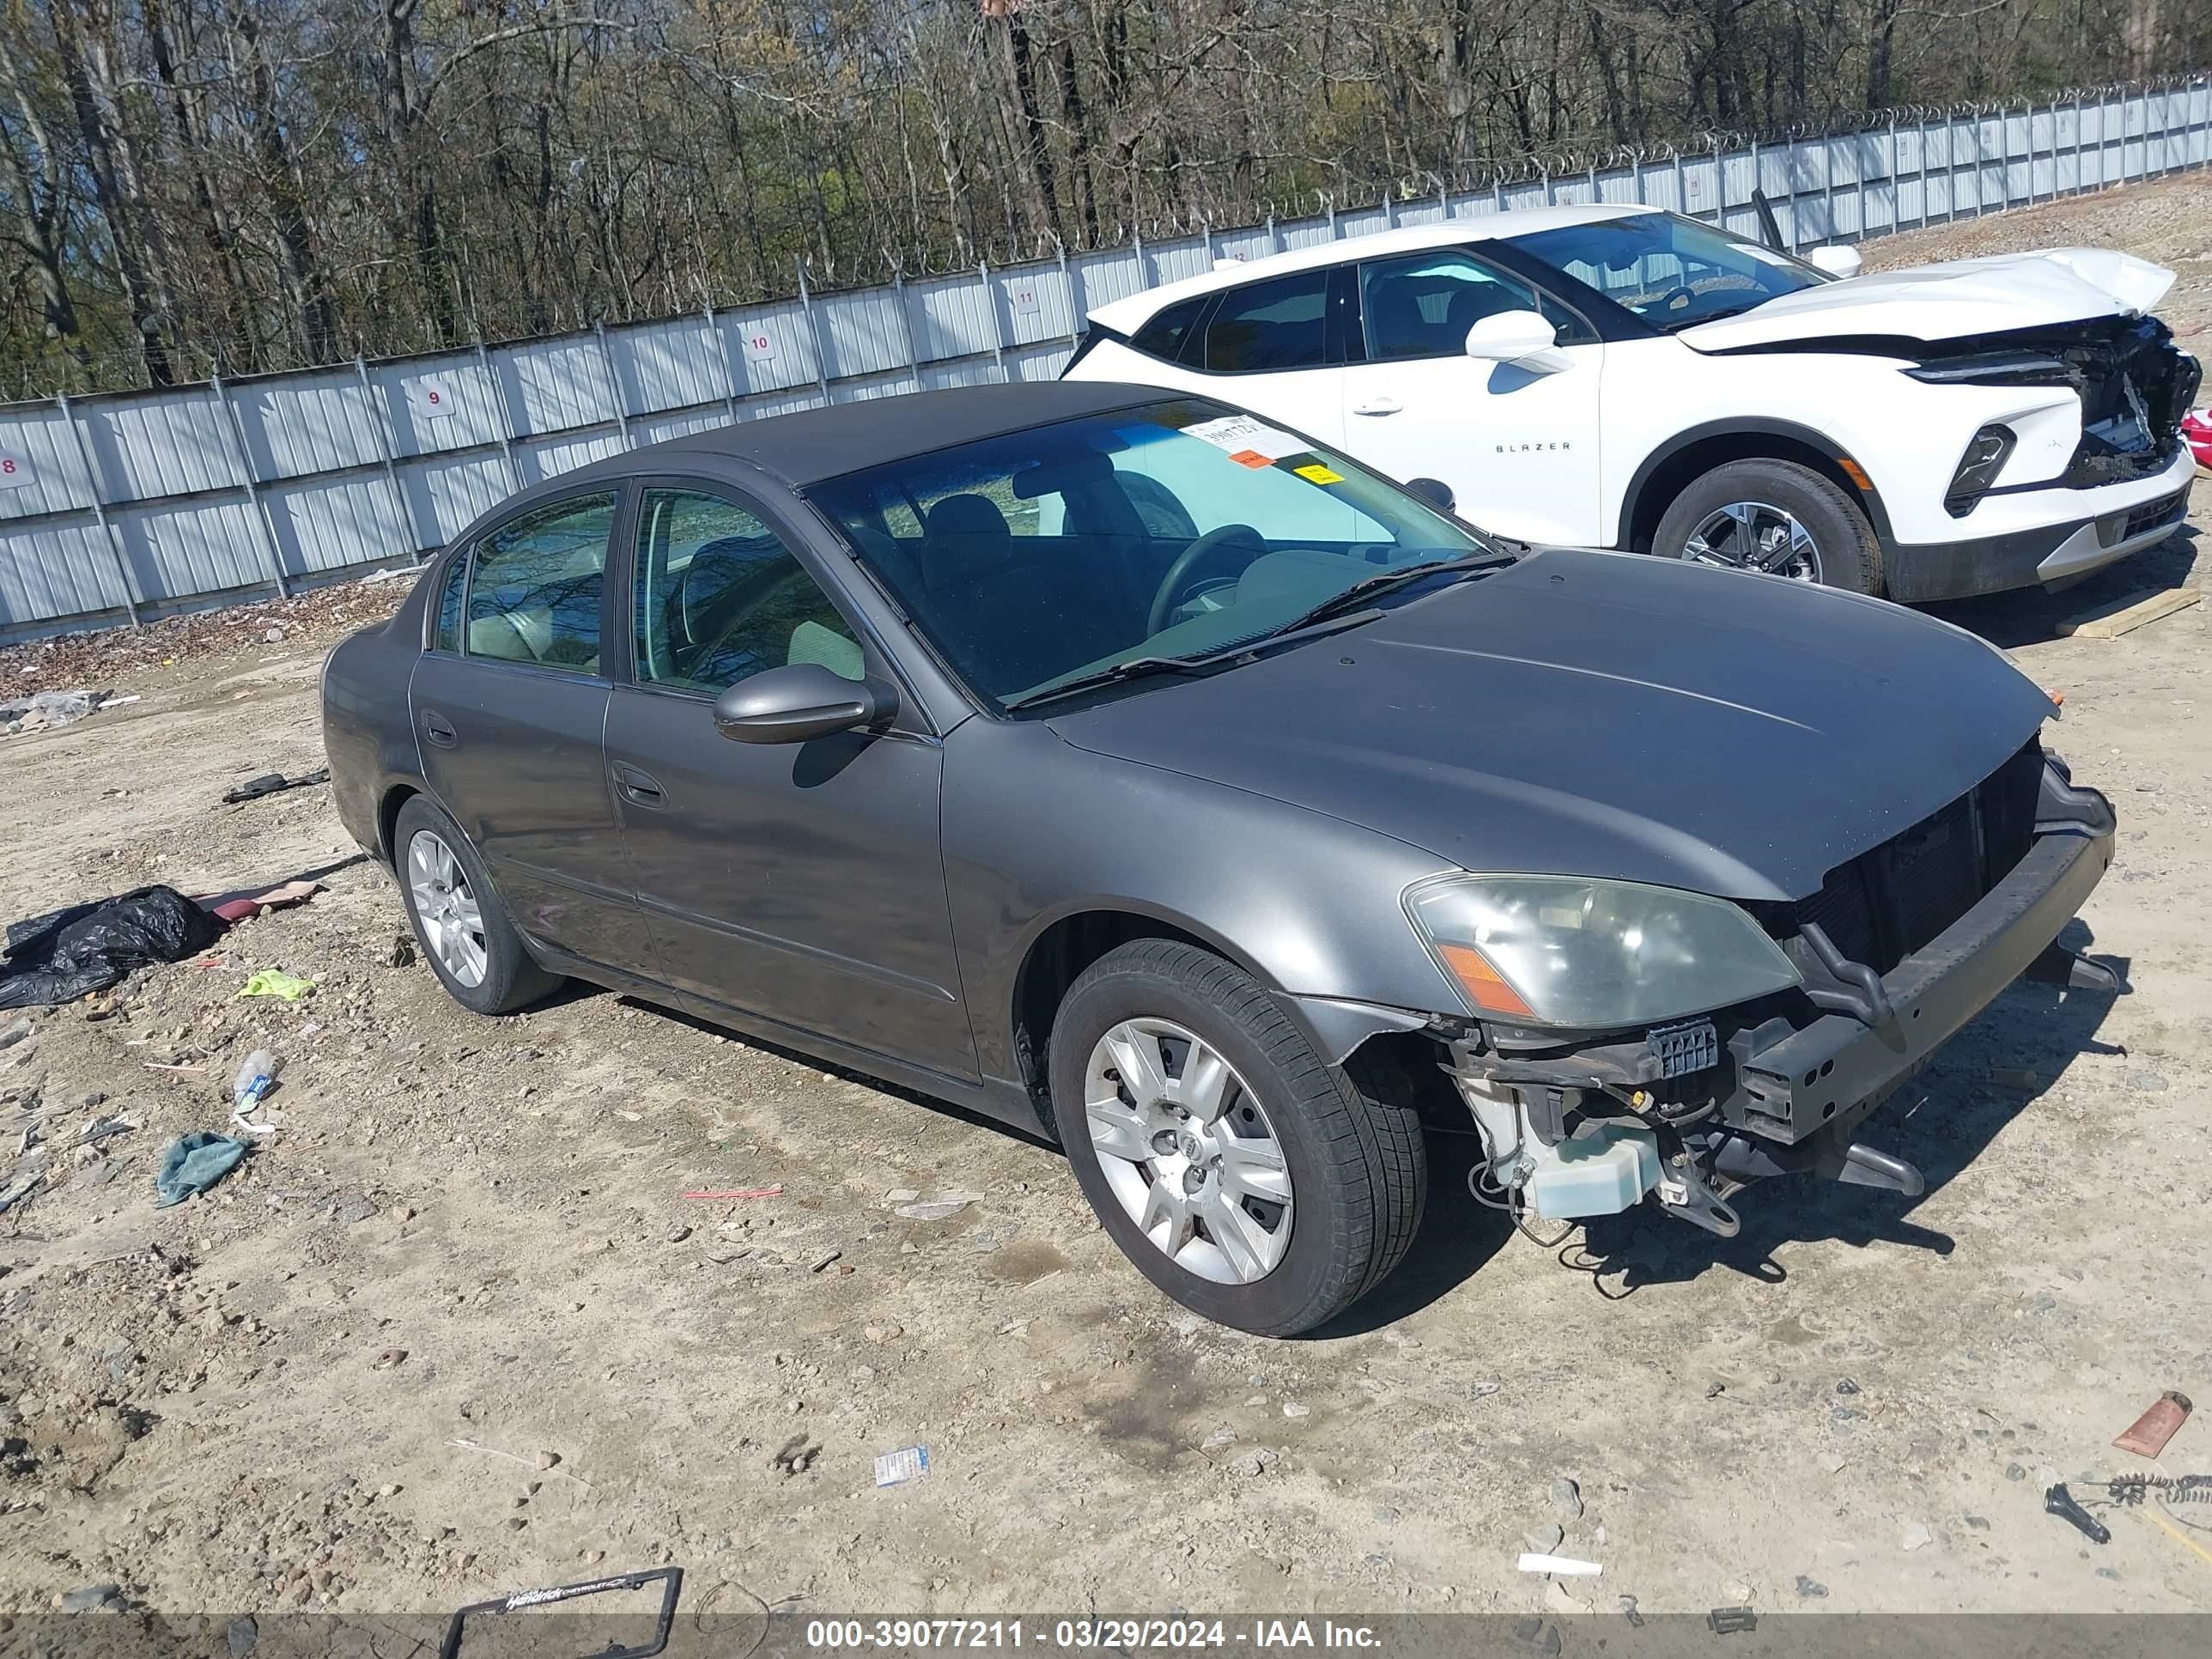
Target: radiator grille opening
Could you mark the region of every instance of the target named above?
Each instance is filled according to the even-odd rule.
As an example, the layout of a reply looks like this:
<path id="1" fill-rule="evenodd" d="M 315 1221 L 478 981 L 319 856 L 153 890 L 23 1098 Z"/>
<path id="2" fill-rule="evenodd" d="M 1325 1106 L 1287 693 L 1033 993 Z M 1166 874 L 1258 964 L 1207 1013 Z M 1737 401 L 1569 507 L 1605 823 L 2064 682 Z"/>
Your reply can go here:
<path id="1" fill-rule="evenodd" d="M 2033 740 L 1974 788 L 1891 840 L 1831 872 L 1820 893 L 1795 905 L 1782 922 L 1789 933 L 1807 922 L 1818 923 L 1845 957 L 1887 973 L 1951 926 L 2004 878 L 2027 854 L 2032 839 L 2042 768 L 2040 744 Z"/>

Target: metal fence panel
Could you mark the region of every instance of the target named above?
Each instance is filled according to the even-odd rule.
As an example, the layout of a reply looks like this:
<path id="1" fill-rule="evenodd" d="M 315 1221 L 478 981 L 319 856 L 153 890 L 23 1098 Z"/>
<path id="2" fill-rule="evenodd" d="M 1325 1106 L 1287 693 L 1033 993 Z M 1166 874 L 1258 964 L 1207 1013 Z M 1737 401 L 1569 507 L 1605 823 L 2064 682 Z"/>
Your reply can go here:
<path id="1" fill-rule="evenodd" d="M 89 483 L 74 439 L 58 404 L 28 404 L 0 410 L 0 520 L 39 518 L 91 506 Z"/>
<path id="2" fill-rule="evenodd" d="M 1407 226 L 1478 221 L 1498 210 L 1580 203 L 1650 204 L 1759 235 L 1752 190 L 1762 190 L 1791 246 L 1855 240 L 2212 162 L 2212 82 L 2155 92 L 2100 94 L 1996 112 L 1950 112 L 1848 132 L 1503 179 L 1474 191 L 1395 199 L 1035 262 L 813 295 L 800 269 L 791 300 L 436 355 L 198 386 L 0 407 L 0 641 L 66 626 L 105 625 L 209 599 L 362 571 L 440 546 L 518 487 L 635 446 L 820 405 L 937 387 L 1053 379 L 1063 369 L 1085 315 L 1121 296 L 1243 260 Z"/>

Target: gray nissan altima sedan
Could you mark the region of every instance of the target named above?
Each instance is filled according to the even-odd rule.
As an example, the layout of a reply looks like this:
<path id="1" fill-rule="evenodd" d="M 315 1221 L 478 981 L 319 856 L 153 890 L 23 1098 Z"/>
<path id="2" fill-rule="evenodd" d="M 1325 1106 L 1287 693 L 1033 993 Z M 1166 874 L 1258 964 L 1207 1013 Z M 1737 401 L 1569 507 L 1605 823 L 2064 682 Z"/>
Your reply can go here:
<path id="1" fill-rule="evenodd" d="M 1115 1242 L 1169 1296 L 1224 1324 L 1285 1335 L 1328 1321 L 1383 1279 L 1407 1251 L 1425 1198 L 1424 1121 L 1479 1133 L 1477 1194 L 1521 1218 L 1605 1215 L 1642 1203 L 1727 1236 L 1740 1188 L 1804 1173 L 1917 1193 L 1918 1172 L 1853 1133 L 1893 1086 L 2024 971 L 2109 989 L 2110 975 L 2054 943 L 2110 860 L 2113 813 L 2039 743 L 2053 702 L 1973 635 L 1892 605 L 1759 575 L 1497 541 L 1304 437 L 1220 404 L 1138 386 L 1065 382 L 927 393 L 798 413 L 647 447 L 537 485 L 484 516 L 434 562 L 394 618 L 340 645 L 323 682 L 328 760 L 348 830 L 390 868 L 432 968 L 459 1002 L 488 1015 L 522 1007 L 568 975 L 631 993 L 1052 1136 Z"/>

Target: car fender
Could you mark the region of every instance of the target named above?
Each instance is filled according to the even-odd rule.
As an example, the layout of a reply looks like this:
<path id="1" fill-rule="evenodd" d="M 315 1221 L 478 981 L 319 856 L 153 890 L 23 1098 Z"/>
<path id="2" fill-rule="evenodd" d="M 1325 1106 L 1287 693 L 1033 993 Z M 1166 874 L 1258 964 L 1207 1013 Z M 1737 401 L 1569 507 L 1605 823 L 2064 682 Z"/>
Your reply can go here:
<path id="1" fill-rule="evenodd" d="M 1886 546 L 1891 540 L 1890 520 L 1880 491 L 1861 462 L 1826 432 L 1798 422 L 1761 416 L 1743 415 L 1711 419 L 1680 430 L 1650 450 L 1635 468 L 1620 501 L 1612 546 L 1627 549 L 1640 516 L 1656 520 L 1659 514 L 1640 514 L 1644 494 L 1670 462 L 1696 447 L 1714 440 L 1738 438 L 1779 440 L 1781 446 L 1806 447 L 1825 457 L 1848 478 L 1855 467 L 1869 480 L 1866 484 L 1852 479 L 1854 491 Z"/>
<path id="2" fill-rule="evenodd" d="M 1433 854 L 1354 823 L 1223 784 L 1068 746 L 1042 720 L 975 720 L 946 738 L 942 817 L 947 893 L 980 1063 L 987 1078 L 1018 1077 L 1015 1036 L 1019 975 L 1034 947 L 1054 926 L 1084 912 L 1115 912 L 1150 920 L 1216 950 L 1286 999 L 1328 1057 L 1338 1060 L 1376 1030 L 1417 1029 L 1431 1013 L 1457 1008 L 1459 999 L 1414 933 L 1401 903 L 1405 888 L 1446 866 Z"/>

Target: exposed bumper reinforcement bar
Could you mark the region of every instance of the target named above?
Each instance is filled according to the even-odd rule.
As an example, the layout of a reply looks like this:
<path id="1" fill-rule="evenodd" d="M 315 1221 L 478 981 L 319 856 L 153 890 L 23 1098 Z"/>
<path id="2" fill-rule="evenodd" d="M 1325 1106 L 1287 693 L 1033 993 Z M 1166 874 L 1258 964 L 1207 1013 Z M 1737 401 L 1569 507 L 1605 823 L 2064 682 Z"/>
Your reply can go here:
<path id="1" fill-rule="evenodd" d="M 2113 837 L 2108 806 L 2098 829 L 2068 827 L 2040 834 L 2020 864 L 1957 922 L 1881 979 L 1892 1018 L 1871 1027 L 1846 1014 L 1830 1012 L 1796 1031 L 1777 1021 L 1737 1035 L 1729 1045 L 1737 1064 L 1737 1087 L 1719 1106 L 1723 1121 L 1750 1135 L 1790 1146 L 1863 1115 L 1852 1109 L 1883 1096 L 2040 958 L 2100 880 L 2111 861 Z"/>

